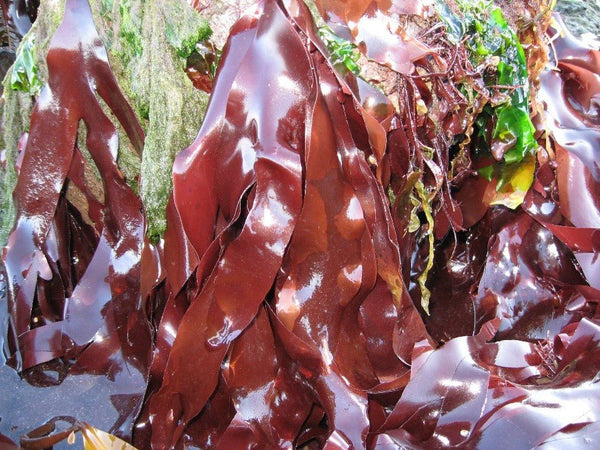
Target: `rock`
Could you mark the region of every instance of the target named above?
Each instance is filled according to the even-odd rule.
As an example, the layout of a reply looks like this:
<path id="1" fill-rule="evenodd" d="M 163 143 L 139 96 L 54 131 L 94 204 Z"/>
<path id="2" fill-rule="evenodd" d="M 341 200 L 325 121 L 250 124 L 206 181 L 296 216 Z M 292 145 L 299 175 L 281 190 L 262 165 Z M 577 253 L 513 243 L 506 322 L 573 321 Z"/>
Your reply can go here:
<path id="1" fill-rule="evenodd" d="M 600 37 L 600 23 L 597 19 L 600 15 L 600 2 L 597 0 L 558 0 L 556 6 L 555 10 L 561 14 L 567 26 L 572 33 L 576 35 L 580 35 L 586 33 L 591 33 Z"/>

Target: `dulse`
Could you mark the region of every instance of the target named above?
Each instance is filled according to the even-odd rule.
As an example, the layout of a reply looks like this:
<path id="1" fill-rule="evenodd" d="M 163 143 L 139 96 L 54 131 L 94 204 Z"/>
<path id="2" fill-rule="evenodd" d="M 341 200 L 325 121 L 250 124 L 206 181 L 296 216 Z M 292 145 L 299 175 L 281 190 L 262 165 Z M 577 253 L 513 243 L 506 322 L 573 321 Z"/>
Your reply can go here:
<path id="1" fill-rule="evenodd" d="M 143 205 L 116 166 L 117 120 L 136 149 L 142 152 L 144 136 L 135 115 L 117 85 L 85 0 L 67 0 L 65 15 L 48 51 L 49 81 L 37 100 L 29 133 L 22 138 L 22 157 L 15 195 L 18 218 L 3 255 L 6 287 L 0 310 L 3 365 L 0 369 L 0 444 L 45 448 L 80 430 L 89 445 L 92 433 L 117 447 L 124 440 L 139 448 L 441 448 L 526 448 L 587 447 L 600 440 L 600 164 L 600 118 L 598 110 L 600 52 L 570 35 L 544 2 L 515 2 L 536 20 L 524 24 L 497 9 L 430 2 L 314 1 L 329 29 L 355 45 L 362 67 L 359 77 L 333 62 L 306 5 L 300 0 L 265 0 L 233 26 L 212 86 L 211 101 L 196 140 L 176 157 L 165 239 L 154 246 L 146 238 Z M 103 180 L 102 190 L 89 184 L 92 160 Z M 486 40 L 477 34 L 483 26 L 495 38 Z M 91 161 L 81 151 L 84 134 Z"/>

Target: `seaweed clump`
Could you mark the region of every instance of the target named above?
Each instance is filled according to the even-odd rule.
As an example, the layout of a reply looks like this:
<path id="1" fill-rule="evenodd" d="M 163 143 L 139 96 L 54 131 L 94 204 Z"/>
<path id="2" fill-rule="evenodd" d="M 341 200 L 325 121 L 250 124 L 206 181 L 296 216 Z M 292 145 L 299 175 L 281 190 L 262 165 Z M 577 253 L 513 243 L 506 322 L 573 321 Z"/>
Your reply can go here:
<path id="1" fill-rule="evenodd" d="M 113 80 L 85 0 L 70 0 L 48 57 L 50 77 L 34 111 L 16 189 L 17 221 L 5 251 L 7 299 L 2 322 L 6 363 L 1 373 L 12 378 L 3 386 L 43 385 L 54 407 L 43 412 L 48 426 L 34 431 L 33 443 L 101 428 L 139 448 L 219 447 L 374 448 L 495 448 L 499 434 L 508 447 L 576 444 L 599 437 L 598 374 L 600 369 L 599 170 L 596 153 L 599 127 L 595 101 L 599 52 L 574 38 L 543 1 L 514 2 L 510 15 L 490 2 L 390 2 L 315 0 L 310 9 L 301 0 L 259 2 L 232 27 L 211 86 L 211 100 L 196 139 L 175 158 L 163 240 L 149 241 L 142 202 L 125 181 L 115 162 L 116 128 L 98 106 L 97 94 L 106 101 L 136 149 L 143 149 L 141 126 Z M 56 403 L 55 396 L 83 379 L 99 390 L 96 409 L 77 418 L 78 392 Z M 78 153 L 76 133 L 80 120 L 87 126 L 87 146 L 104 183 L 96 194 L 86 183 L 86 162 Z M 18 413 L 1 422 L 21 425 L 23 446 L 33 442 Z M 64 431 L 54 429 L 59 420 L 72 425 Z M 99 424 L 96 411 L 109 411 Z M 78 61 L 72 71 L 64 61 Z"/>

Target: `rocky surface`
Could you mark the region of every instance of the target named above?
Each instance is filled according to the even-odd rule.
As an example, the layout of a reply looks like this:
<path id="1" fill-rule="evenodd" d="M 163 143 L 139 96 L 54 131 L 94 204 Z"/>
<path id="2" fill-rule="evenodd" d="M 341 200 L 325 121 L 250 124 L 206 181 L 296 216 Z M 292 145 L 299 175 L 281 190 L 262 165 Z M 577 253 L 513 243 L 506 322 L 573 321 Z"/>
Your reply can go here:
<path id="1" fill-rule="evenodd" d="M 596 0 L 557 0 L 556 11 L 560 12 L 565 22 L 571 31 L 575 34 L 591 33 L 596 35 L 600 35 L 600 22 L 598 19 L 600 16 L 600 1 Z"/>
<path id="2" fill-rule="evenodd" d="M 213 31 L 211 39 L 218 48 L 222 48 L 229 34 L 230 27 L 239 19 L 246 10 L 256 3 L 256 0 L 192 0 L 196 7 L 208 21 Z"/>

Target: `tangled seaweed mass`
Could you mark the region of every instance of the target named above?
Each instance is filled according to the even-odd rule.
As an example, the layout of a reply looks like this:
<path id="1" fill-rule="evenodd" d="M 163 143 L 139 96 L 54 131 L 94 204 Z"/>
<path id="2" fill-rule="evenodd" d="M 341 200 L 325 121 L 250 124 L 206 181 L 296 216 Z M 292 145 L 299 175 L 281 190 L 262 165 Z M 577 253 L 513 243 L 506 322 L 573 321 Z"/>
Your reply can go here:
<path id="1" fill-rule="evenodd" d="M 31 448 L 49 447 L 81 431 L 85 439 L 123 444 L 117 437 L 138 448 L 437 448 L 451 446 L 470 448 L 582 448 L 600 440 L 600 120 L 598 111 L 600 51 L 572 36 L 544 1 L 495 2 L 504 9 L 482 2 L 315 0 L 312 13 L 302 0 L 264 0 L 233 25 L 212 86 L 211 101 L 195 141 L 175 158 L 165 237 L 156 244 L 145 238 L 146 220 L 142 203 L 116 164 L 119 124 L 137 152 L 143 152 L 143 129 L 118 86 L 86 0 L 67 0 L 64 16 L 47 53 L 49 80 L 37 99 L 28 134 L 22 136 L 18 180 L 14 194 L 18 217 L 3 254 L 5 295 L 1 302 L 0 443 Z M 99 191 L 88 183 L 94 165 L 104 187 Z M 78 146 L 79 125 L 84 125 L 88 159 Z"/>

